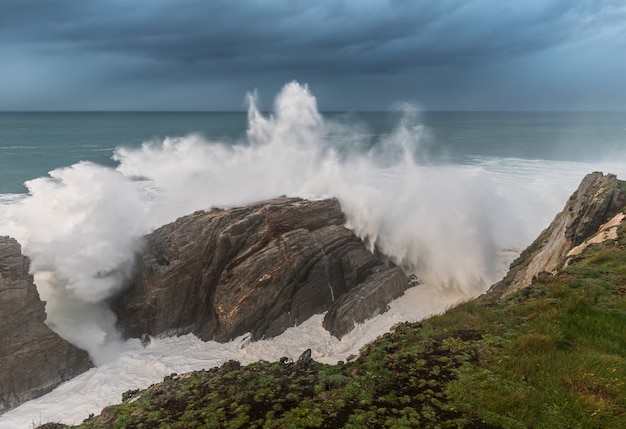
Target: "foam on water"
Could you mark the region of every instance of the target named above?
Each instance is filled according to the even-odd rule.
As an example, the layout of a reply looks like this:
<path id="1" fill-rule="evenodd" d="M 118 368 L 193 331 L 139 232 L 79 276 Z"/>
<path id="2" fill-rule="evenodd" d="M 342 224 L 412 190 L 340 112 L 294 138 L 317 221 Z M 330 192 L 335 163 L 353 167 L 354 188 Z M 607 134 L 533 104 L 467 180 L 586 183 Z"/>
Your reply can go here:
<path id="1" fill-rule="evenodd" d="M 626 177 L 625 164 L 617 162 L 585 163 L 486 157 L 476 157 L 459 164 L 429 164 L 422 139 L 428 134 L 413 114 L 405 116 L 393 133 L 373 143 L 361 125 L 323 120 L 307 87 L 291 82 L 278 94 L 273 115 L 260 114 L 251 95 L 247 138 L 237 143 L 209 141 L 197 135 L 168 138 L 136 148 L 117 148 L 114 155 L 120 166 L 116 170 L 84 162 L 51 172 L 49 177 L 28 181 L 29 196 L 0 195 L 0 234 L 12 235 L 22 243 L 24 253 L 30 256 L 39 292 L 47 302 L 48 324 L 59 334 L 88 351 L 98 367 L 61 386 L 48 395 L 32 401 L 0 417 L 0 428 L 30 427 L 33 422 L 59 421 L 75 424 L 108 404 L 117 403 L 125 390 L 148 386 L 170 373 L 211 367 L 233 358 L 245 363 L 260 359 L 275 360 L 283 356 L 294 358 L 310 347 L 316 360 L 332 363 L 358 352 L 359 348 L 400 321 L 420 319 L 480 293 L 501 276 L 512 258 L 547 226 L 586 173 L 599 170 Z M 119 290 L 130 273 L 140 237 L 163 224 L 198 209 L 236 206 L 284 194 L 311 198 L 338 197 L 347 218 L 347 225 L 372 248 L 377 248 L 426 282 L 392 303 L 389 311 L 360 325 L 340 341 L 330 336 L 321 326 L 322 316 L 316 316 L 272 340 L 253 342 L 243 336 L 226 344 L 204 343 L 191 336 L 155 340 L 145 349 L 135 340 L 121 342 L 114 328 L 115 318 L 104 302 Z"/>
<path id="2" fill-rule="evenodd" d="M 314 316 L 299 326 L 289 329 L 275 339 L 252 342 L 245 335 L 228 343 L 204 342 L 191 335 L 174 338 L 155 339 L 144 349 L 138 340 L 128 340 L 118 351 L 118 357 L 65 383 L 47 395 L 31 401 L 3 415 L 0 419 L 0 429 L 28 428 L 35 424 L 51 421 L 78 424 L 91 413 L 98 413 L 102 408 L 119 402 L 123 392 L 161 381 L 165 375 L 184 372 L 217 366 L 230 359 L 235 359 L 245 364 L 260 360 L 275 361 L 284 356 L 296 359 L 305 350 L 311 347 L 313 359 L 326 363 L 335 363 L 357 353 L 362 346 L 385 332 L 392 326 L 403 321 L 414 321 L 438 312 L 466 297 L 462 294 L 441 293 L 440 289 L 424 285 L 410 290 L 402 297 L 392 303 L 389 311 L 358 326 L 341 340 L 331 336 L 322 326 L 323 315 Z"/>

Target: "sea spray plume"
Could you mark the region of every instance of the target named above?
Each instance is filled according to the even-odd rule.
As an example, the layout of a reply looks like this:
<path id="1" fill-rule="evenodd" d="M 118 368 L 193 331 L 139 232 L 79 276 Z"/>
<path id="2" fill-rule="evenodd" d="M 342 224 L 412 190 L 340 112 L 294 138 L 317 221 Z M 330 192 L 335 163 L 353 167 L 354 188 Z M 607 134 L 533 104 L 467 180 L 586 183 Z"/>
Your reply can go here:
<path id="1" fill-rule="evenodd" d="M 131 268 L 129 263 L 138 247 L 138 238 L 146 233 L 142 216 L 145 211 L 139 192 L 123 176 L 111 169 L 84 162 L 51 172 L 51 178 L 39 178 L 26 183 L 31 196 L 15 207 L 10 214 L 26 253 L 32 258 L 32 272 L 54 270 L 57 277 L 65 282 L 65 288 L 80 300 L 94 303 L 109 298 L 120 289 L 120 279 L 127 277 Z"/>
<path id="2" fill-rule="evenodd" d="M 376 202 L 387 209 L 379 215 L 380 225 L 374 225 L 378 248 L 410 272 L 414 272 L 425 281 L 444 287 L 450 287 L 464 291 L 469 296 L 479 293 L 495 279 L 495 248 L 490 228 L 489 213 L 485 212 L 486 201 L 489 197 L 490 184 L 481 170 L 464 170 L 442 167 L 434 168 L 416 166 L 403 172 L 402 185 L 383 193 L 381 199 Z M 366 237 L 370 234 L 370 230 L 364 229 L 358 233 Z"/>
<path id="3" fill-rule="evenodd" d="M 388 148 L 394 145 L 394 164 L 380 167 L 380 155 L 354 159 L 332 171 L 328 167 L 320 171 L 330 173 L 326 191 L 340 199 L 352 229 L 373 248 L 376 248 L 409 271 L 417 273 L 425 281 L 462 290 L 470 296 L 479 293 L 496 279 L 495 248 L 489 224 L 496 221 L 485 208 L 493 204 L 492 185 L 483 170 L 449 166 L 443 167 L 422 166 L 413 157 L 407 136 L 411 136 L 418 143 L 420 133 L 413 133 L 408 129 L 399 129 L 383 143 Z M 316 183 L 310 183 L 309 193 L 325 181 L 321 180 Z"/>
<path id="4" fill-rule="evenodd" d="M 489 227 L 495 221 L 487 209 L 494 190 L 484 170 L 477 168 L 464 168 L 450 165 L 434 166 L 430 164 L 427 144 L 430 140 L 427 130 L 419 122 L 418 110 L 404 105 L 404 114 L 398 126 L 391 135 L 383 139 L 383 147 L 390 153 L 396 148 L 398 162 L 394 166 L 401 171 L 402 179 L 396 186 L 395 198 L 385 204 L 392 208 L 385 216 L 378 246 L 408 270 L 417 273 L 423 280 L 448 288 L 460 289 L 470 296 L 475 295 L 496 280 L 494 236 Z"/>
<path id="5" fill-rule="evenodd" d="M 181 137 L 167 137 L 161 142 L 146 142 L 139 148 L 116 148 L 113 158 L 121 163 L 117 170 L 125 176 L 143 178 L 144 189 L 149 190 L 150 203 L 149 208 L 149 220 L 151 228 L 155 228 L 193 211 L 223 205 L 231 205 L 237 198 L 237 189 L 245 194 L 247 177 L 244 171 L 238 165 L 245 161 L 242 147 L 228 145 L 218 142 L 208 142 L 199 135 L 194 134 Z"/>
<path id="6" fill-rule="evenodd" d="M 285 86 L 277 97 L 273 116 L 266 117 L 258 111 L 255 95 L 249 95 L 249 123 L 246 140 L 234 145 L 204 139 L 197 134 L 174 138 L 167 138 L 162 142 L 146 142 L 139 149 L 117 148 L 114 157 L 120 164 L 117 170 L 126 176 L 146 178 L 154 192 L 154 197 L 150 207 L 151 217 L 155 227 L 195 210 L 216 207 L 231 207 L 274 197 L 283 194 L 296 195 L 304 184 L 317 176 L 319 167 L 327 157 L 333 157 L 324 137 L 324 122 L 316 107 L 315 101 L 306 87 L 293 83 Z"/>
<path id="7" fill-rule="evenodd" d="M 140 194 L 128 179 L 111 169 L 84 162 L 51 172 L 49 178 L 39 178 L 26 183 L 31 195 L 9 211 L 9 230 L 23 245 L 24 251 L 32 260 L 31 268 L 42 298 L 48 302 L 46 309 L 50 326 L 65 338 L 88 351 L 97 364 L 105 359 L 102 353 L 108 342 L 115 339 L 114 317 L 103 302 L 119 290 L 131 273 L 133 259 L 145 229 L 145 211 Z"/>
<path id="8" fill-rule="evenodd" d="M 260 113 L 257 107 L 258 98 L 255 92 L 248 95 L 249 108 L 248 113 L 249 122 L 247 135 L 250 142 L 254 144 L 270 144 L 306 146 L 312 149 L 317 145 L 323 143 L 324 121 L 317 108 L 317 103 L 315 98 L 310 92 L 307 85 L 301 85 L 296 82 L 292 82 L 284 86 L 276 98 L 274 108 L 274 114 L 266 118 Z"/>
<path id="9" fill-rule="evenodd" d="M 373 146 L 370 151 L 370 155 L 379 163 L 384 159 L 389 165 L 408 164 L 414 164 L 425 165 L 430 164 L 430 157 L 429 150 L 431 141 L 431 137 L 427 128 L 420 122 L 422 111 L 415 105 L 405 102 L 399 102 L 392 106 L 391 111 L 398 121 L 392 133 L 388 135 L 382 136 L 378 144 Z"/>

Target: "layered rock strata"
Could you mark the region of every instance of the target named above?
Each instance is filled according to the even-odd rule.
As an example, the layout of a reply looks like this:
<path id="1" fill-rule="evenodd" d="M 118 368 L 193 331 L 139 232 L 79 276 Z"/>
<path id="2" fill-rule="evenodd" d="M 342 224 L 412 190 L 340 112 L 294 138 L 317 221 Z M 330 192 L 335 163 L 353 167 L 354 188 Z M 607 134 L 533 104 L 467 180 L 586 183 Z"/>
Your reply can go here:
<path id="1" fill-rule="evenodd" d="M 120 328 L 129 336 L 186 334 L 191 332 L 204 340 L 228 341 L 249 331 L 254 339 L 275 336 L 317 314 L 328 311 L 324 325 L 333 335 L 340 337 L 350 330 L 353 325 L 385 310 L 388 303 L 403 294 L 410 282 L 401 269 L 370 253 L 358 237 L 344 227 L 345 219 L 337 200 L 310 201 L 284 197 L 242 208 L 227 210 L 200 211 L 181 218 L 156 230 L 145 238 L 145 251 L 138 262 L 137 274 L 127 289 L 112 302 L 112 308 L 118 314 Z"/>
<path id="2" fill-rule="evenodd" d="M 88 354 L 65 341 L 46 326 L 45 302 L 41 301 L 32 277 L 29 273 L 29 259 L 21 254 L 21 248 L 17 241 L 8 237 L 0 237 L 0 414 L 22 403 L 46 393 L 62 382 L 68 380 L 92 367 Z"/>
<path id="3" fill-rule="evenodd" d="M 568 200 L 564 208 L 532 244 L 513 262 L 507 275 L 503 280 L 492 287 L 492 291 L 506 296 L 531 284 L 533 279 L 541 273 L 555 273 L 565 266 L 569 258 L 581 252 L 588 243 L 597 242 L 613 237 L 610 231 L 614 228 L 615 230 L 624 217 L 622 213 L 626 200 L 616 176 L 611 174 L 604 175 L 598 171 L 585 176 L 577 189 Z"/>

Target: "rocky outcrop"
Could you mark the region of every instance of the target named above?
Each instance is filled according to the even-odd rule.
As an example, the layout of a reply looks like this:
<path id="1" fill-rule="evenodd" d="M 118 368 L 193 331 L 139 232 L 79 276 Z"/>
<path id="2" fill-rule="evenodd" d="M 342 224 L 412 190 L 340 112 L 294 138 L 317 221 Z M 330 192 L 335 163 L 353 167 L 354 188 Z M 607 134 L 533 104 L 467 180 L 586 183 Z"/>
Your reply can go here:
<path id="1" fill-rule="evenodd" d="M 340 338 L 352 330 L 355 319 L 359 322 L 384 312 L 388 308 L 387 304 L 393 299 L 402 295 L 407 287 L 407 278 L 404 272 L 396 266 L 396 268 L 375 273 L 369 277 L 368 281 L 341 297 L 330 309 L 326 315 L 323 324 L 324 328 Z"/>
<path id="2" fill-rule="evenodd" d="M 274 336 L 314 315 L 329 311 L 324 325 L 338 338 L 350 330 L 354 323 L 360 322 L 385 309 L 388 302 L 401 295 L 410 284 L 403 271 L 369 252 L 358 238 L 344 226 L 345 220 L 337 200 L 310 201 L 284 197 L 242 208 L 226 210 L 199 211 L 158 229 L 145 238 L 145 251 L 138 264 L 137 275 L 126 290 L 111 303 L 122 329 L 128 336 L 182 334 L 191 332 L 204 340 L 227 341 L 249 331 L 255 339 Z"/>
<path id="3" fill-rule="evenodd" d="M 613 174 L 604 175 L 598 171 L 585 176 L 578 188 L 569 199 L 564 208 L 555 218 L 548 228 L 512 263 L 508 274 L 503 280 L 492 287 L 492 292 L 507 295 L 530 285 L 533 279 L 541 273 L 553 273 L 563 268 L 570 258 L 581 252 L 588 244 L 612 237 L 610 229 L 617 228 L 623 217 L 625 198 L 617 178 Z"/>
<path id="4" fill-rule="evenodd" d="M 46 318 L 45 303 L 40 300 L 33 278 L 29 273 L 29 259 L 21 254 L 21 248 L 17 241 L 8 237 L 0 237 L 0 414 L 9 409 L 52 390 L 55 386 L 89 369 L 92 365 L 87 353 L 73 346 L 49 329 L 44 322 Z"/>

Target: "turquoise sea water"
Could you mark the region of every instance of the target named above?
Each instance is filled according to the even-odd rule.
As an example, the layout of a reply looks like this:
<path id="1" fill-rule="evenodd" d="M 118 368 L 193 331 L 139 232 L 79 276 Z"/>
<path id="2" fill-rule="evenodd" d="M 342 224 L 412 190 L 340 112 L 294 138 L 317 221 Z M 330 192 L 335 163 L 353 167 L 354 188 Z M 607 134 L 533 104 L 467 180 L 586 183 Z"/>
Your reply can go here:
<path id="1" fill-rule="evenodd" d="M 209 140 L 233 144 L 246 142 L 247 115 L 243 112 L 168 113 L 158 112 L 107 112 L 103 113 L 0 113 L 0 194 L 25 192 L 24 181 L 46 175 L 50 170 L 71 165 L 79 161 L 89 161 L 112 167 L 117 165 L 111 158 L 116 147 L 136 147 L 145 142 L 197 133 Z M 626 152 L 626 113 L 612 112 L 424 112 L 411 119 L 413 125 L 423 125 L 422 151 L 427 154 L 426 162 L 473 163 L 476 157 L 539 159 L 558 161 L 595 161 L 613 158 Z M 359 134 L 366 147 L 375 145 L 401 123 L 404 114 L 396 112 L 350 112 L 346 113 L 325 113 L 325 117 L 341 123 L 355 125 L 354 133 Z M 344 143 L 342 139 L 355 137 L 340 135 L 333 140 L 339 148 Z"/>
<path id="2" fill-rule="evenodd" d="M 0 113 L 0 193 L 17 193 L 27 191 L 23 186 L 24 181 L 45 175 L 53 169 L 68 166 L 80 161 L 89 161 L 112 167 L 116 165 L 111 158 L 116 146 L 136 147 L 147 141 L 158 140 L 168 136 L 181 136 L 194 132 L 201 133 L 214 138 L 231 141 L 245 135 L 246 113 Z"/>

